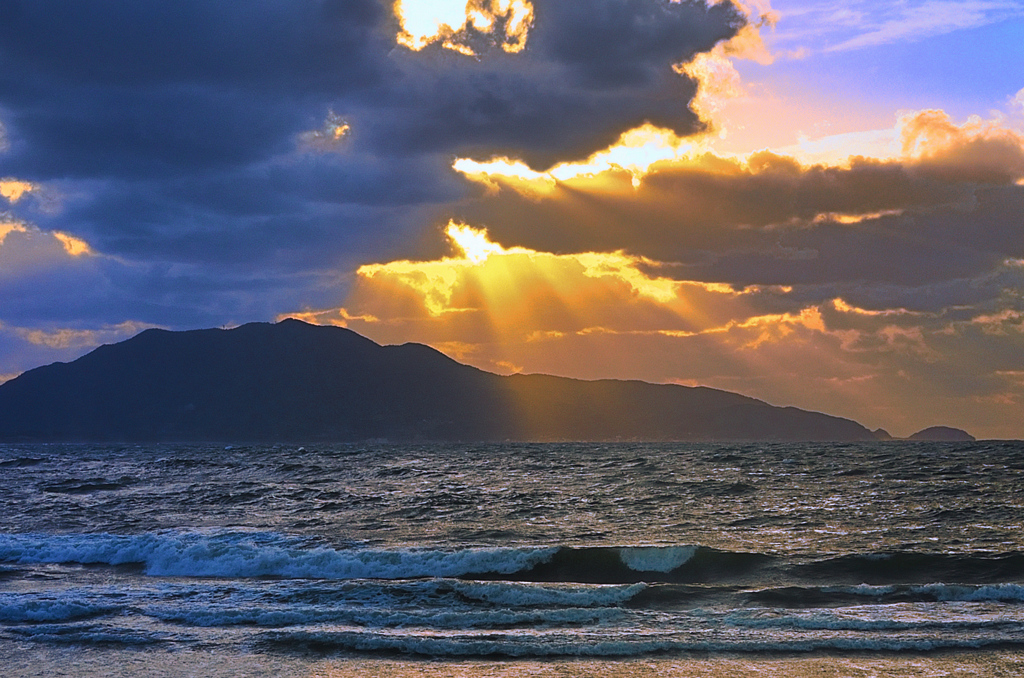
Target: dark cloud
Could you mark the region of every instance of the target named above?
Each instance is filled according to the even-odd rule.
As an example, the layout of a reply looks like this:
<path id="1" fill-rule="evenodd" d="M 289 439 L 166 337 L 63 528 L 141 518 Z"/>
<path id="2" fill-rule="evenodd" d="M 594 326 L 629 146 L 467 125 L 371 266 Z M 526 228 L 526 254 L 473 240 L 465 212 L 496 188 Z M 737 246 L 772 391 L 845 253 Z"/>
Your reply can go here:
<path id="1" fill-rule="evenodd" d="M 312 89 L 333 94 L 380 80 L 381 55 L 394 38 L 386 32 L 390 21 L 387 7 L 375 0 L 228 0 L 213 3 L 202 0 L 181 0 L 138 3 L 131 0 L 6 0 L 1 11 L 8 18 L 0 26 L 6 81 L 16 81 L 24 77 L 76 84 L 87 83 L 122 88 L 186 83 L 282 90 L 295 95 Z"/>
<path id="2" fill-rule="evenodd" d="M 671 64 L 689 60 L 695 53 L 709 50 L 719 40 L 732 36 L 745 22 L 734 6 L 724 3 L 709 8 L 702 3 L 659 0 L 594 0 L 590 2 L 555 2 L 537 3 L 537 26 L 531 37 L 531 50 L 568 68 L 576 80 L 591 86 L 638 89 L 642 87 L 664 85 Z"/>
<path id="3" fill-rule="evenodd" d="M 488 36 L 476 35 L 481 51 L 475 59 L 433 45 L 419 53 L 395 45 L 397 26 L 389 0 L 256 0 L 145 2 L 126 0 L 3 0 L 0 6 L 0 114 L 11 148 L 0 156 L 0 176 L 14 176 L 56 188 L 63 198 L 60 211 L 32 212 L 22 203 L 13 210 L 44 228 L 76 234 L 102 253 L 137 262 L 198 262 L 228 271 L 240 265 L 291 268 L 292 272 L 380 256 L 395 244 L 412 255 L 424 226 L 441 217 L 436 208 L 472 192 L 449 168 L 456 155 L 512 155 L 540 166 L 587 155 L 645 121 L 688 134 L 701 125 L 687 106 L 696 86 L 671 68 L 736 33 L 744 18 L 734 5 L 660 0 L 598 0 L 582 3 L 537 0 L 535 23 L 523 52 L 508 55 Z M 350 127 L 339 143 L 310 143 L 311 133 L 332 134 L 325 121 Z"/>
<path id="4" fill-rule="evenodd" d="M 622 131 L 647 121 L 689 134 L 700 125 L 687 106 L 694 84 L 672 71 L 672 66 L 734 34 L 744 20 L 731 4 L 671 3 L 664 0 L 603 0 L 585 3 L 537 2 L 536 27 L 523 53 L 509 55 L 496 48 L 474 59 L 434 46 L 416 54 L 394 46 L 395 23 L 387 4 L 373 0 L 326 0 L 141 3 L 124 0 L 43 0 L 8 6 L 13 19 L 0 25 L 0 102 L 9 112 L 9 124 L 26 143 L 9 163 L 20 173 L 39 179 L 79 172 L 92 175 L 200 169 L 211 166 L 248 162 L 282 153 L 297 134 L 320 123 L 330 107 L 351 118 L 358 132 L 356 144 L 373 153 L 511 153 L 541 164 L 584 155 L 605 146 Z"/>
<path id="5" fill-rule="evenodd" d="M 726 2 L 709 8 L 702 3 L 659 0 L 597 0 L 585 2 L 535 1 L 535 24 L 524 52 L 509 55 L 494 47 L 475 60 L 461 57 L 434 45 L 415 55 L 403 51 L 392 56 L 401 73 L 403 81 L 381 92 L 368 110 L 356 105 L 352 114 L 358 127 L 365 127 L 372 146 L 396 153 L 415 151 L 446 151 L 464 156 L 485 157 L 504 155 L 521 159 L 542 170 L 557 162 L 582 158 L 611 144 L 624 131 L 648 122 L 687 136 L 703 126 L 687 105 L 695 93 L 695 84 L 671 68 L 735 35 L 745 20 L 735 6 Z"/>

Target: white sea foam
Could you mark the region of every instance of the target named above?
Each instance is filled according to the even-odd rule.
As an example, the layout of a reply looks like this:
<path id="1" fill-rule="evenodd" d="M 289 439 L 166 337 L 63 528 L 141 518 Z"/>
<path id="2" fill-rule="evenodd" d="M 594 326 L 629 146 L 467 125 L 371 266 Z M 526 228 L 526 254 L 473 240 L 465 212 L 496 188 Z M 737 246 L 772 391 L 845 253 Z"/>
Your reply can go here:
<path id="1" fill-rule="evenodd" d="M 980 602 L 989 601 L 1013 602 L 1024 601 L 1024 585 L 1007 583 L 981 586 L 955 585 L 936 583 L 911 588 L 914 593 L 932 595 L 940 601 Z"/>
<path id="2" fill-rule="evenodd" d="M 926 618 L 919 621 L 910 621 L 895 619 L 867 619 L 846 617 L 826 614 L 768 617 L 751 617 L 740 614 L 726 616 L 724 619 L 730 626 L 765 629 L 793 629 L 819 631 L 903 631 L 933 629 L 940 627 L 951 629 L 965 629 L 996 628 L 1005 624 L 1005 620 L 948 621 L 944 622 Z"/>
<path id="3" fill-rule="evenodd" d="M 691 559 L 697 551 L 697 546 L 677 546 L 675 547 L 626 547 L 619 549 L 619 557 L 624 564 L 631 569 L 638 572 L 655 572 L 668 573 L 680 567 Z"/>
<path id="4" fill-rule="evenodd" d="M 142 564 L 147 574 L 157 576 L 247 577 L 270 576 L 297 578 L 353 579 L 362 578 L 396 579 L 422 577 L 451 577 L 483 573 L 509 574 L 528 569 L 549 559 L 557 549 L 478 548 L 453 551 L 422 549 L 394 550 L 338 550 L 324 547 L 305 548 L 279 535 L 240 533 L 212 534 L 169 532 L 132 536 L 101 534 L 48 535 L 0 534 L 0 562 L 31 563 Z"/>

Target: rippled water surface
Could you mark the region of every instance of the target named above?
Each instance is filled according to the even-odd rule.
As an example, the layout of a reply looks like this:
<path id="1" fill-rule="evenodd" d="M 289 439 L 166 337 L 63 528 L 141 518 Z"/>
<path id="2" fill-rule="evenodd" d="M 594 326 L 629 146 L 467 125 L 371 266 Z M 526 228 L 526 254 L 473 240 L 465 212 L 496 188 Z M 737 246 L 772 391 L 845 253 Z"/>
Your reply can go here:
<path id="1" fill-rule="evenodd" d="M 199 656 L 309 662 L 393 661 L 393 657 L 528 662 L 588 657 L 674 662 L 711 653 L 725 663 L 778 653 L 847 656 L 852 652 L 924 652 L 930 663 L 953 661 L 935 651 L 990 652 L 959 657 L 1014 657 L 1024 641 L 1024 445 L 1018 443 L 946 444 L 895 442 L 870 444 L 465 445 L 296 447 L 11 445 L 0 447 L 0 660 L 25 670 L 71 656 L 87 660 L 128 653 L 144 664 L 157 648 L 184 661 Z"/>

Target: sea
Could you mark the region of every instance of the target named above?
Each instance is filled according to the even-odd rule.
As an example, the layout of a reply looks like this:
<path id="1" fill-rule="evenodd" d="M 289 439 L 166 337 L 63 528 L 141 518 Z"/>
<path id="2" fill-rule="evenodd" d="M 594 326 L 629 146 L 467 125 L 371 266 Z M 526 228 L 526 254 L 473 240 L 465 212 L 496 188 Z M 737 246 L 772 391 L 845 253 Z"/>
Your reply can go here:
<path id="1" fill-rule="evenodd" d="M 872 443 L 648 443 L 243 445 L 179 444 L 114 445 L 0 445 L 0 675 L 9 676 L 343 676 L 468 678 L 482 676 L 1024 676 L 1024 442 L 941 443 L 893 441 Z"/>

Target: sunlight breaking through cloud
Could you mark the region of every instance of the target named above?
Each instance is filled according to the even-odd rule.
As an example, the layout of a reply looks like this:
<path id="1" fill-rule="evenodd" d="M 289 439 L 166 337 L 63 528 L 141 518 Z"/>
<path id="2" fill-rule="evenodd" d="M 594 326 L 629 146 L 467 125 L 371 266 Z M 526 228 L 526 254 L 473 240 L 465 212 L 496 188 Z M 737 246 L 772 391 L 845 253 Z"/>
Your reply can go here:
<path id="1" fill-rule="evenodd" d="M 579 178 L 594 178 L 605 172 L 624 171 L 630 173 L 633 187 L 638 187 L 654 164 L 664 161 L 682 160 L 692 155 L 698 148 L 697 144 L 679 137 L 670 130 L 659 128 L 650 124 L 646 124 L 623 133 L 615 144 L 593 154 L 584 161 L 559 163 L 542 172 L 534 171 L 521 161 L 503 157 L 494 158 L 486 162 L 480 162 L 467 158 L 459 158 L 452 165 L 454 169 L 470 179 L 490 185 L 507 184 L 528 190 L 541 192 L 553 188 L 557 182 L 564 182 Z"/>
<path id="2" fill-rule="evenodd" d="M 397 36 L 398 43 L 414 51 L 421 50 L 431 44 L 439 43 L 445 48 L 469 56 L 477 54 L 473 42 L 473 34 L 487 35 L 507 53 L 516 53 L 524 50 L 534 18 L 534 10 L 529 0 L 396 0 L 393 8 L 402 28 Z"/>

